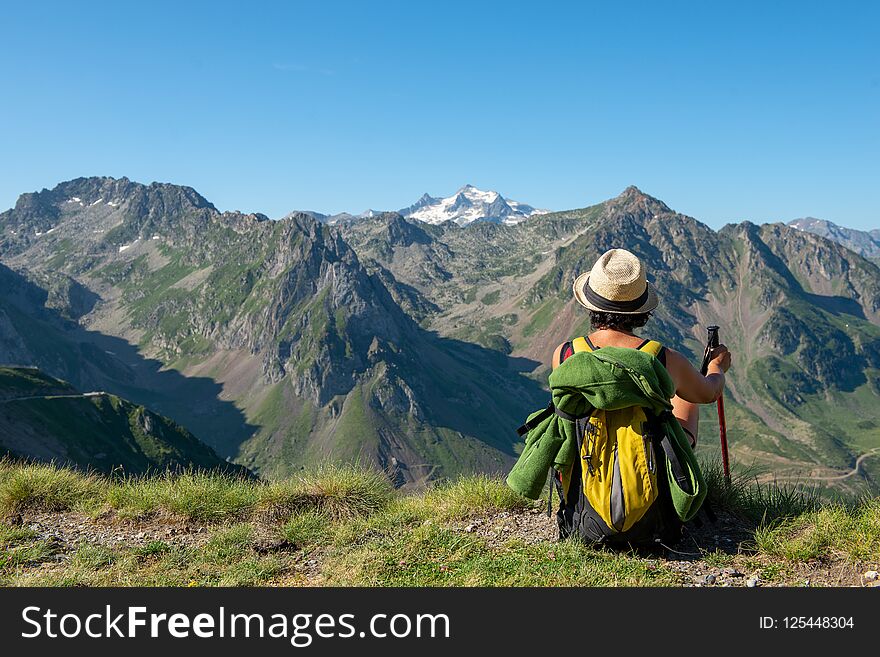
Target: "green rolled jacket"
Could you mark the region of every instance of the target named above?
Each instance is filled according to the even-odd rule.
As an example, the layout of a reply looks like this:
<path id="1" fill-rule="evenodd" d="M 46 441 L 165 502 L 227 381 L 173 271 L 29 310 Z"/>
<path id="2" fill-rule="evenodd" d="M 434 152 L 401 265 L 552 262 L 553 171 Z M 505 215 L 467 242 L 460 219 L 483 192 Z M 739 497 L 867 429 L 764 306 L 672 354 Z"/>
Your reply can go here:
<path id="1" fill-rule="evenodd" d="M 659 417 L 676 454 L 692 484 L 684 491 L 675 478 L 667 458 L 667 472 L 673 504 L 682 521 L 690 520 L 698 511 L 706 495 L 706 485 L 695 456 L 680 424 L 671 412 L 675 386 L 665 366 L 653 355 L 634 349 L 615 347 L 605 347 L 596 351 L 575 353 L 560 364 L 548 377 L 554 408 L 572 416 L 586 416 L 594 409 L 613 410 L 636 406 L 647 408 Z M 523 451 L 508 476 L 507 483 L 513 490 L 530 499 L 537 499 L 546 482 L 549 467 L 561 472 L 572 464 L 577 455 L 577 443 L 575 423 L 552 413 L 528 432 Z M 543 409 L 531 414 L 527 421 L 545 413 Z"/>

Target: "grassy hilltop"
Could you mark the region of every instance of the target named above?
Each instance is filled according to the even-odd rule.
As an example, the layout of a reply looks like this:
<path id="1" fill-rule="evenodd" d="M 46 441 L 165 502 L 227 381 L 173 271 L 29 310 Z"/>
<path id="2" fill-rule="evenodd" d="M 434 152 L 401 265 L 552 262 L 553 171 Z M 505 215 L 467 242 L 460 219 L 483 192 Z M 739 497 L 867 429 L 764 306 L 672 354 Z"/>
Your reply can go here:
<path id="1" fill-rule="evenodd" d="M 396 491 L 382 472 L 351 467 L 317 469 L 273 483 L 195 472 L 123 479 L 87 474 L 50 465 L 21 463 L 0 460 L 0 585 L 9 586 L 204 586 L 227 585 L 482 586 L 675 586 L 870 585 L 880 562 L 880 501 L 873 498 L 847 504 L 822 502 L 815 492 L 791 485 L 757 485 L 742 477 L 725 488 L 715 466 L 706 466 L 718 523 L 688 528 L 687 535 L 668 558 L 649 558 L 594 550 L 572 542 L 556 543 L 553 522 L 545 516 L 546 501 L 534 503 L 515 495 L 499 480 L 478 476 L 440 484 L 414 495 Z"/>

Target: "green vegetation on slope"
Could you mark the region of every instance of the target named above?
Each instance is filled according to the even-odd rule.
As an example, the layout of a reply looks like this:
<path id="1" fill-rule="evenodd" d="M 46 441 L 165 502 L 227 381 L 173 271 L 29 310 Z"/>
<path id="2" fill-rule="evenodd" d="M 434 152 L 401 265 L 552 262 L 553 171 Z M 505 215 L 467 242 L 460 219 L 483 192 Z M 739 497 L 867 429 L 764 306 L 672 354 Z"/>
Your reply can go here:
<path id="1" fill-rule="evenodd" d="M 42 396 L 72 394 L 76 394 L 76 390 L 68 383 L 54 378 L 47 375 L 36 368 L 14 367 L 0 367 L 0 400 L 10 399 L 33 396 Z"/>
<path id="2" fill-rule="evenodd" d="M 129 473 L 142 473 L 149 470 L 185 467 L 235 469 L 239 467 L 228 464 L 181 426 L 166 418 L 116 396 L 105 393 L 80 394 L 69 385 L 29 368 L 0 368 L 0 450 L 17 456 L 56 461 L 84 468 L 107 472 L 118 470 Z"/>

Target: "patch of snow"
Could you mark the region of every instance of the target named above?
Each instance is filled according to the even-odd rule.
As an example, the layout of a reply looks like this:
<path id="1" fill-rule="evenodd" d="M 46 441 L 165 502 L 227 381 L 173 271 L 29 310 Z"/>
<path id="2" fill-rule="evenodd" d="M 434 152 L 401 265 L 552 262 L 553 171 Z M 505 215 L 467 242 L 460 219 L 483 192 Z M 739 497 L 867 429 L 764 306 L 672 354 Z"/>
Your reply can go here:
<path id="1" fill-rule="evenodd" d="M 35 236 L 42 236 L 44 233 L 41 231 L 35 231 Z"/>
<path id="2" fill-rule="evenodd" d="M 443 198 L 434 198 L 426 195 L 415 205 L 400 212 L 406 217 L 433 224 L 437 224 L 447 221 L 453 221 L 461 226 L 480 220 L 509 224 L 516 224 L 535 214 L 547 214 L 548 210 L 539 210 L 523 203 L 506 199 L 495 191 L 485 191 L 466 184 L 451 196 Z"/>
<path id="3" fill-rule="evenodd" d="M 129 244 L 120 246 L 118 250 L 120 253 L 125 251 L 133 246 L 137 243 L 137 239 L 136 241 Z"/>
<path id="4" fill-rule="evenodd" d="M 108 205 L 112 207 L 116 207 L 118 206 L 118 202 L 111 200 L 112 201 L 108 201 L 107 204 Z"/>
<path id="5" fill-rule="evenodd" d="M 155 235 L 150 239 L 155 240 L 161 239 L 159 235 Z"/>
<path id="6" fill-rule="evenodd" d="M 72 197 L 66 201 L 69 203 L 81 203 L 81 201 L 80 197 Z"/>
<path id="7" fill-rule="evenodd" d="M 97 200 L 91 203 L 90 206 L 90 207 L 103 202 L 103 199 L 97 199 Z"/>
<path id="8" fill-rule="evenodd" d="M 57 228 L 57 226 L 56 226 L 49 229 L 44 233 L 46 234 L 50 234 L 56 230 Z"/>

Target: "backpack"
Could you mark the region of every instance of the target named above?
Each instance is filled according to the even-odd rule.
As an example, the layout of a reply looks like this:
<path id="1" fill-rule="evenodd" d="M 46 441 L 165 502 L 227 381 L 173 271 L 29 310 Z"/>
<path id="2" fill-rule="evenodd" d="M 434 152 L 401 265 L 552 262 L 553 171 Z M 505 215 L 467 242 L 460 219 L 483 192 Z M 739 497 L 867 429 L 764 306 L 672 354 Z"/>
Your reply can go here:
<path id="1" fill-rule="evenodd" d="M 678 484 L 688 485 L 681 463 L 670 443 L 665 424 L 648 408 L 631 406 L 612 410 L 593 409 L 589 415 L 575 420 L 578 458 L 565 470 L 558 472 L 551 468 L 551 476 L 561 501 L 556 513 L 560 539 L 577 538 L 588 543 L 627 548 L 673 546 L 681 537 L 683 524 L 673 505 L 667 473 L 667 459 Z M 598 351 L 586 337 L 579 337 L 563 346 L 560 363 L 574 353 Z M 646 340 L 637 348 L 657 358 L 665 365 L 665 349 L 658 341 Z"/>

